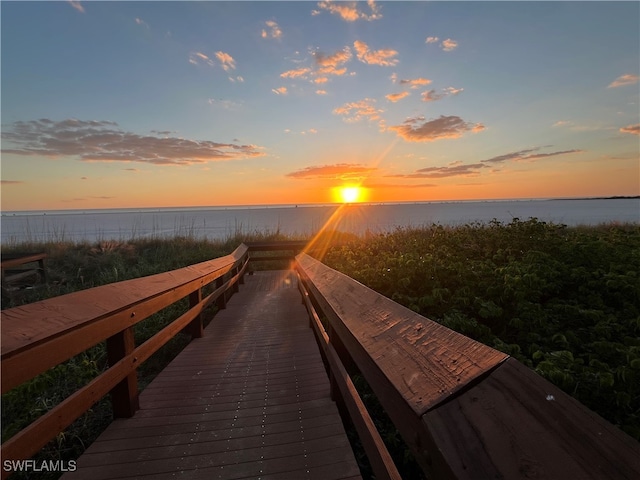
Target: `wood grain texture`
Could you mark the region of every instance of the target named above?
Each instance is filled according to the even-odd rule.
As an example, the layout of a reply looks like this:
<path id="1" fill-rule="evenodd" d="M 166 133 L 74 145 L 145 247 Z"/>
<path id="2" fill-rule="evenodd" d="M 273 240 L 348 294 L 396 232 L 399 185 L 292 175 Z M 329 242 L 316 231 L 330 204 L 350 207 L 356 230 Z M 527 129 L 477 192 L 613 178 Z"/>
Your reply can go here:
<path id="1" fill-rule="evenodd" d="M 213 260 L 169 272 L 107 285 L 65 295 L 23 306 L 4 310 L 2 316 L 1 349 L 2 389 L 3 393 L 49 368 L 56 365 L 129 327 L 231 271 L 235 263 L 246 258 L 247 246 L 241 245 L 233 254 Z"/>
<path id="2" fill-rule="evenodd" d="M 140 395 L 140 409 L 132 418 L 115 420 L 78 461 L 78 471 L 65 474 L 64 479 L 151 478 L 205 478 L 352 479 L 361 478 L 335 404 L 329 399 L 329 382 L 304 307 L 301 303 L 294 272 L 255 272 L 229 301 L 225 310 L 219 312 L 205 330 L 204 337 L 193 340 L 183 351 Z"/>
<path id="3" fill-rule="evenodd" d="M 297 257 L 302 277 L 311 281 L 310 288 L 319 303 L 324 303 L 323 313 L 334 316 L 332 325 L 360 368 L 375 367 L 380 371 L 381 381 L 389 383 L 418 417 L 506 359 L 507 355 L 440 325 L 386 298 L 347 276 L 333 270 L 305 254 Z"/>
<path id="4" fill-rule="evenodd" d="M 498 478 L 519 479 L 533 478 L 544 479 L 640 479 L 640 444 L 514 359 L 509 359 L 479 383 L 459 396 L 424 415 L 423 420 L 443 456 L 442 461 L 448 465 L 456 479 Z M 442 474 L 436 466 L 436 472 L 443 478 L 450 478 Z"/>

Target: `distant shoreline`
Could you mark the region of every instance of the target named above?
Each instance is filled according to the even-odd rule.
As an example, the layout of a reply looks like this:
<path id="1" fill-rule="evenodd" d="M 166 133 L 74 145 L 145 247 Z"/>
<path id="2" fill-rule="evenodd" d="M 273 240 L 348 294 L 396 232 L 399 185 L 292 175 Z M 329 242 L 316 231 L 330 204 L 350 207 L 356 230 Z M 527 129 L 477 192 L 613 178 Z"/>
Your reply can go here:
<path id="1" fill-rule="evenodd" d="M 350 204 L 333 203 L 303 204 L 278 204 L 256 205 L 241 205 L 158 207 L 128 207 L 85 209 L 37 210 L 15 210 L 0 211 L 1 217 L 6 217 L 19 215 L 24 216 L 38 216 L 57 215 L 131 213 L 168 212 L 183 212 L 217 210 L 248 210 L 267 209 L 323 207 L 336 208 L 342 205 L 354 206 L 407 205 L 464 203 L 475 203 L 528 202 L 565 201 L 640 199 L 640 195 L 635 196 L 578 197 L 496 199 L 438 200 L 391 202 L 361 202 Z"/>
<path id="2" fill-rule="evenodd" d="M 619 196 L 597 197 L 577 197 L 563 198 L 559 198 L 547 199 L 550 200 L 606 200 L 629 199 L 640 199 L 640 195 L 635 196 Z"/>

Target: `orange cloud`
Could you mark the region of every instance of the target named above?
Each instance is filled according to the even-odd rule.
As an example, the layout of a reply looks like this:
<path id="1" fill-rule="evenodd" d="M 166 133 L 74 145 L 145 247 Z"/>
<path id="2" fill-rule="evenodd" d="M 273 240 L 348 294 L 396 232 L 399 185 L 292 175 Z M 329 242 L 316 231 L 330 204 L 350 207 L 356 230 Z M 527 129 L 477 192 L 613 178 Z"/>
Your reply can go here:
<path id="1" fill-rule="evenodd" d="M 345 74 L 347 69 L 342 66 L 352 58 L 352 53 L 348 46 L 345 48 L 330 55 L 323 54 L 322 52 L 314 52 L 313 55 L 316 63 L 319 67 L 318 73 L 322 75 L 330 74 L 339 76 Z"/>
<path id="2" fill-rule="evenodd" d="M 444 51 L 451 51 L 458 47 L 458 42 L 448 38 L 441 43 L 441 47 L 442 47 Z"/>
<path id="3" fill-rule="evenodd" d="M 623 86 L 632 85 L 638 83 L 640 76 L 633 74 L 626 74 L 621 76 L 616 79 L 610 84 L 609 84 L 607 88 L 614 88 Z"/>
<path id="4" fill-rule="evenodd" d="M 355 164 L 341 163 L 330 165 L 312 166 L 286 174 L 287 177 L 299 179 L 315 179 L 322 178 L 327 179 L 352 180 L 364 177 L 377 170 L 375 167 L 368 167 L 361 164 Z"/>
<path id="5" fill-rule="evenodd" d="M 272 89 L 272 92 L 278 95 L 286 95 L 288 92 L 287 88 L 283 86 L 276 89 Z"/>
<path id="6" fill-rule="evenodd" d="M 358 2 L 338 2 L 338 3 L 328 0 L 318 2 L 317 7 L 318 5 L 319 10 L 313 10 L 311 15 L 316 15 L 320 14 L 322 9 L 329 12 L 329 13 L 338 15 L 344 20 L 348 22 L 354 22 L 361 19 L 369 21 L 379 19 L 383 16 L 379 13 L 379 9 L 374 0 L 368 0 L 367 4 L 372 13 L 366 14 L 358 9 Z"/>
<path id="7" fill-rule="evenodd" d="M 405 91 L 406 92 L 394 93 L 386 95 L 386 98 L 390 101 L 395 103 L 396 102 L 410 95 L 410 93 Z"/>
<path id="8" fill-rule="evenodd" d="M 411 79 L 403 79 L 398 82 L 402 85 L 409 85 L 411 89 L 416 89 L 420 87 L 421 86 L 427 85 L 431 83 L 430 79 L 423 78 L 419 77 L 421 78 Z"/>
<path id="9" fill-rule="evenodd" d="M 628 133 L 636 135 L 640 135 L 640 124 L 636 124 L 632 125 L 629 125 L 625 127 L 620 128 L 620 132 L 624 133 Z"/>
<path id="10" fill-rule="evenodd" d="M 285 78 L 304 78 L 311 72 L 311 68 L 302 67 L 300 68 L 291 70 L 284 72 L 280 75 L 280 77 Z"/>
<path id="11" fill-rule="evenodd" d="M 375 51 L 370 50 L 367 44 L 361 41 L 357 40 L 353 43 L 357 54 L 357 57 L 361 62 L 373 65 L 388 66 L 393 66 L 397 64 L 398 60 L 392 57 L 396 56 L 398 52 L 391 49 L 383 49 Z"/>
<path id="12" fill-rule="evenodd" d="M 427 121 L 422 117 L 411 118 L 405 121 L 402 125 L 390 126 L 389 129 L 396 131 L 399 136 L 407 141 L 418 142 L 433 141 L 443 139 L 448 139 L 459 138 L 466 132 L 470 131 L 474 133 L 484 130 L 486 128 L 481 124 L 473 124 L 463 121 L 460 117 L 454 116 L 440 116 L 438 119 Z"/>
<path id="13" fill-rule="evenodd" d="M 215 53 L 216 57 L 220 62 L 222 67 L 225 71 L 229 71 L 231 69 L 236 69 L 235 61 L 232 56 L 227 53 L 220 51 Z"/>
<path id="14" fill-rule="evenodd" d="M 380 120 L 380 115 L 383 111 L 374 107 L 375 99 L 366 98 L 360 101 L 347 103 L 333 110 L 334 114 L 342 115 L 345 121 L 350 122 L 356 122 L 364 118 L 368 118 L 370 120 Z"/>
<path id="15" fill-rule="evenodd" d="M 278 39 L 282 37 L 282 32 L 280 28 L 276 22 L 270 20 L 265 22 L 265 24 L 269 29 L 268 31 L 263 29 L 261 33 L 262 38 L 269 38 Z"/>
<path id="16" fill-rule="evenodd" d="M 430 36 L 426 38 L 425 43 L 429 44 L 430 43 L 437 43 L 439 40 L 439 38 L 434 36 Z"/>

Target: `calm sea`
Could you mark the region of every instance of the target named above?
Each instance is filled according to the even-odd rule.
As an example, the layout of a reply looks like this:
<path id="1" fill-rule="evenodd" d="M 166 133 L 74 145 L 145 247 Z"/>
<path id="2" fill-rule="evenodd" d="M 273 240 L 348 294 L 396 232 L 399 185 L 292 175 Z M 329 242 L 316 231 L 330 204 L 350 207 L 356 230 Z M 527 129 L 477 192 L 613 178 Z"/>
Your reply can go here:
<path id="1" fill-rule="evenodd" d="M 2 244 L 20 243 L 26 241 L 81 241 L 128 240 L 134 238 L 188 235 L 200 238 L 223 239 L 238 233 L 265 233 L 279 231 L 283 233 L 307 235 L 315 233 L 330 221 L 331 228 L 359 234 L 369 231 L 373 233 L 392 231 L 399 227 L 417 227 L 437 224 L 454 226 L 474 222 L 487 223 L 495 219 L 502 222 L 509 222 L 516 217 L 524 221 L 534 216 L 542 221 L 566 224 L 570 226 L 620 222 L 640 223 L 640 198 L 626 199 L 591 199 L 441 202 L 334 206 L 204 207 L 178 208 L 2 212 L 0 227 Z"/>

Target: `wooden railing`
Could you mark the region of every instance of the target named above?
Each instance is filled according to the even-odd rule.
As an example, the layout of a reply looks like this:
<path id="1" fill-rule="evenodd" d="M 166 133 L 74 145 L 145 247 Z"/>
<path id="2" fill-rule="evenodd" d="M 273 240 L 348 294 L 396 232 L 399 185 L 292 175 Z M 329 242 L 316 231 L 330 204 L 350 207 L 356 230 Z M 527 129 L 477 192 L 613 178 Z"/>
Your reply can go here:
<path id="1" fill-rule="evenodd" d="M 302 252 L 293 263 L 300 279 L 300 289 L 331 377 L 332 395 L 344 401 L 378 479 L 401 479 L 398 472 L 347 372 L 356 368 L 365 379 L 428 477 L 442 479 L 517 478 L 640 478 L 640 448 L 637 442 L 510 357 L 442 326 L 386 298 Z M 304 245 L 300 242 L 241 245 L 232 254 L 178 270 L 90 289 L 3 311 L 1 358 L 2 394 L 101 342 L 106 340 L 109 369 L 3 444 L 2 459 L 27 459 L 109 392 L 116 417 L 130 417 L 138 407 L 136 368 L 176 334 L 186 329 L 194 337 L 203 336 L 202 310 L 213 303 L 224 309 L 228 296 L 238 289 L 250 260 L 263 259 L 249 254 L 261 250 L 290 252 L 282 258 L 291 259 Z M 161 309 L 188 297 L 190 309 L 138 347 L 133 342 L 133 326 Z M 205 286 L 212 292 L 203 298 Z"/>
<path id="2" fill-rule="evenodd" d="M 353 365 L 366 380 L 428 478 L 473 480 L 494 478 L 517 479 L 640 479 L 640 444 L 516 360 L 440 325 L 390 300 L 305 254 L 296 257 L 301 290 L 319 343 L 331 370 L 332 387 L 336 395 L 341 394 L 358 431 L 377 478 L 400 478 L 344 367 Z M 324 317 L 327 327 L 320 322 L 320 316 Z"/>
<path id="3" fill-rule="evenodd" d="M 14 283 L 26 278 L 36 275 L 46 282 L 46 272 L 44 262 L 47 256 L 45 253 L 23 253 L 25 254 L 10 255 L 2 254 L 0 264 L 2 284 L 3 288 L 8 284 Z M 37 263 L 37 267 L 33 266 L 16 270 L 11 270 L 17 267 L 22 267 L 33 263 Z"/>
<path id="4" fill-rule="evenodd" d="M 292 262 L 296 256 L 307 247 L 307 241 L 286 241 L 268 242 L 264 242 L 245 242 L 249 249 L 250 259 L 251 262 L 262 261 L 277 261 L 288 260 Z M 257 252 L 269 252 L 265 255 L 256 255 Z M 279 252 L 281 255 L 273 255 L 273 252 Z"/>
<path id="5" fill-rule="evenodd" d="M 20 460 L 29 458 L 106 394 L 111 393 L 114 417 L 131 417 L 138 407 L 137 368 L 155 352 L 181 331 L 185 330 L 195 337 L 203 336 L 202 310 L 215 302 L 219 308 L 224 308 L 228 298 L 242 282 L 249 259 L 248 247 L 243 244 L 230 255 L 169 272 L 97 287 L 2 311 L 1 374 L 2 394 L 26 382 L 43 372 L 106 340 L 109 369 L 1 445 L 2 459 Z M 189 310 L 139 346 L 134 345 L 133 327 L 144 319 L 184 298 L 189 298 Z M 203 299 L 202 292 L 206 286 L 214 290 Z M 9 474 L 3 470 L 2 479 Z"/>

